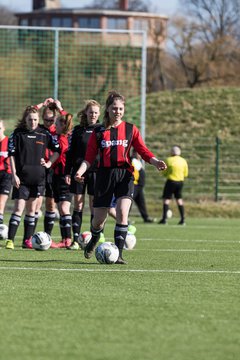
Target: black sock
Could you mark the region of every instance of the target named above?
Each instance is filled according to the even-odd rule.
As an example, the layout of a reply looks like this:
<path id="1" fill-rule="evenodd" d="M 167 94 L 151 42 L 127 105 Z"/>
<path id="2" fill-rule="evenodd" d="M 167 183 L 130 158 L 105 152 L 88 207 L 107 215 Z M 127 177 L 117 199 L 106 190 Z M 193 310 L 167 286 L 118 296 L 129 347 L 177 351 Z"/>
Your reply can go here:
<path id="1" fill-rule="evenodd" d="M 167 216 L 167 212 L 169 208 L 169 205 L 167 204 L 163 204 L 163 215 L 162 220 L 165 221 L 166 221 Z"/>
<path id="2" fill-rule="evenodd" d="M 50 235 L 51 236 L 52 231 L 54 224 L 56 215 L 55 212 L 51 212 L 47 211 L 45 212 L 44 221 L 44 231 Z"/>
<path id="3" fill-rule="evenodd" d="M 78 211 L 74 210 L 72 216 L 72 221 L 73 239 L 74 241 L 78 242 L 79 235 L 81 230 L 82 220 L 82 211 Z"/>
<path id="4" fill-rule="evenodd" d="M 14 241 L 15 236 L 21 220 L 21 216 L 15 215 L 17 214 L 12 214 L 9 220 L 9 226 L 8 235 L 8 239 Z"/>
<path id="5" fill-rule="evenodd" d="M 34 228 L 33 233 L 35 233 L 38 221 L 39 217 L 39 213 L 35 213 L 35 224 Z"/>
<path id="6" fill-rule="evenodd" d="M 119 257 L 122 257 L 122 253 L 125 241 L 128 231 L 128 225 L 116 224 L 114 232 L 114 235 L 115 243 L 119 250 Z"/>
<path id="7" fill-rule="evenodd" d="M 102 231 L 102 229 L 99 230 L 98 228 L 98 230 L 92 227 L 91 228 L 92 237 L 91 239 L 91 243 L 95 245 L 99 241 L 100 235 Z"/>
<path id="8" fill-rule="evenodd" d="M 25 215 L 24 220 L 24 235 L 23 239 L 24 241 L 28 239 L 30 239 L 34 232 L 35 224 L 35 217 L 33 216 Z"/>
<path id="9" fill-rule="evenodd" d="M 72 221 L 72 216 L 69 214 L 68 214 L 60 217 L 61 224 L 62 230 L 62 239 L 71 239 L 71 235 Z"/>
<path id="10" fill-rule="evenodd" d="M 184 206 L 182 205 L 178 205 L 179 212 L 181 217 L 181 221 L 184 222 Z"/>
<path id="11" fill-rule="evenodd" d="M 0 214 L 0 224 L 3 224 L 3 214 Z"/>

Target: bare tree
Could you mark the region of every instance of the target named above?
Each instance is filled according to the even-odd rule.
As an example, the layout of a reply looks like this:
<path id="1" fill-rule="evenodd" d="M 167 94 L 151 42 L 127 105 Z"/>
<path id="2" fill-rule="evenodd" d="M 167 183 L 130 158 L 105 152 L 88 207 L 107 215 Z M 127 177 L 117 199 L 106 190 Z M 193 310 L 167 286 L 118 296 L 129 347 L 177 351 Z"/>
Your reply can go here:
<path id="1" fill-rule="evenodd" d="M 17 23 L 17 19 L 12 12 L 5 7 L 4 6 L 0 6 L 0 25 L 16 25 Z"/>
<path id="2" fill-rule="evenodd" d="M 239 1 L 233 0 L 181 0 L 191 16 L 187 18 L 181 17 L 175 18 L 172 22 L 172 31 L 170 34 L 170 39 L 173 45 L 173 54 L 177 62 L 185 77 L 187 86 L 192 87 L 206 83 L 211 84 L 224 81 L 228 82 L 233 80 L 238 81 L 238 74 L 237 67 L 239 67 L 240 57 L 240 49 L 238 39 L 238 27 Z"/>
<path id="3" fill-rule="evenodd" d="M 119 9 L 119 0 L 94 0 L 92 4 L 87 7 L 98 9 Z M 149 12 L 149 6 L 146 0 L 129 0 L 128 5 L 129 5 L 128 10 L 131 11 Z"/>

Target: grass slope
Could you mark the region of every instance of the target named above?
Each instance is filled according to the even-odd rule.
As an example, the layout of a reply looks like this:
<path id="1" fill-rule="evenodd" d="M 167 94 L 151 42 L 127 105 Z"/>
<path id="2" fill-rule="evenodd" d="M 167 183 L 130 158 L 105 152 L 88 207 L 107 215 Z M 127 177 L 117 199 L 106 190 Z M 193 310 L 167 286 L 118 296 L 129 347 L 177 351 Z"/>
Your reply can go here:
<path id="1" fill-rule="evenodd" d="M 127 266 L 98 264 L 95 259 L 85 260 L 81 251 L 69 251 L 62 249 L 51 249 L 45 252 L 20 249 L 22 227 L 19 232 L 15 251 L 0 250 L 0 269 L 1 281 L 0 304 L 0 339 L 1 355 L 3 359 L 41 359 L 48 360 L 52 359 L 119 360 L 171 359 L 176 360 L 230 360 L 238 358 L 240 345 L 238 333 L 239 321 L 239 232 L 239 220 L 210 219 L 190 219 L 186 227 L 176 226 L 176 219 L 171 219 L 168 226 L 137 224 L 137 247 L 132 251 L 126 251 L 125 257 L 129 262 Z M 113 223 L 110 219 L 105 232 L 107 239 L 112 240 Z M 83 230 L 88 230 L 88 219 L 84 220 Z M 56 239 L 58 235 L 57 225 L 54 230 Z"/>

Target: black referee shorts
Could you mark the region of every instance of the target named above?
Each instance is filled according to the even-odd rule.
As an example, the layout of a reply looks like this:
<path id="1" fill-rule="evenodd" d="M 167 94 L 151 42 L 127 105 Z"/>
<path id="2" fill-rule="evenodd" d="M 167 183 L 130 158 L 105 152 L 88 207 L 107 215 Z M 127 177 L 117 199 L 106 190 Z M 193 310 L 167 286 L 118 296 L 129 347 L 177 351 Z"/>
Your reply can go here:
<path id="1" fill-rule="evenodd" d="M 174 195 L 175 199 L 181 199 L 182 197 L 182 195 L 183 181 L 179 181 L 167 180 L 164 187 L 162 198 L 165 199 L 171 199 Z"/>
<path id="2" fill-rule="evenodd" d="M 103 207 L 107 208 L 111 207 L 113 196 L 117 199 L 122 197 L 126 197 L 131 199 L 133 199 L 134 185 L 133 181 L 134 179 L 132 173 L 125 169 L 117 168 L 99 168 L 96 175 L 96 180 L 93 206 L 97 208 Z"/>

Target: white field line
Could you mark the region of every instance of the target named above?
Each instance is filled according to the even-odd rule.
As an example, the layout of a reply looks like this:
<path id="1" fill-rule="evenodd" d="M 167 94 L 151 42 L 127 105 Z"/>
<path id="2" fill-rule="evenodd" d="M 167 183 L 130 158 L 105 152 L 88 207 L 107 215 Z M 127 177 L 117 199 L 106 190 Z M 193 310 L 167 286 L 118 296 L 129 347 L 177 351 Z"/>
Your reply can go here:
<path id="1" fill-rule="evenodd" d="M 143 249 L 137 249 L 137 248 L 133 250 L 136 251 L 146 251 L 163 252 L 221 252 L 231 252 L 236 253 L 240 252 L 240 250 L 228 249 L 157 249 L 153 248 Z"/>
<path id="2" fill-rule="evenodd" d="M 141 273 L 160 273 L 193 274 L 230 274 L 228 275 L 235 274 L 240 275 L 240 270 L 201 270 L 167 269 L 114 269 L 111 265 L 109 269 L 104 268 L 100 269 L 80 268 L 73 269 L 75 268 L 47 268 L 19 267 L 0 267 L 0 271 L 8 270 L 25 271 L 47 271 L 70 272 L 89 272 L 93 273 L 106 272 L 118 272 Z"/>

